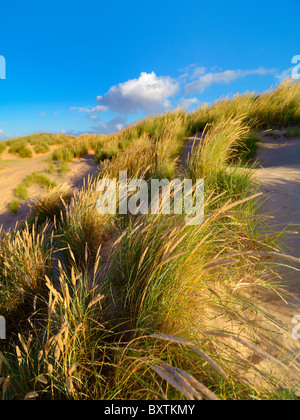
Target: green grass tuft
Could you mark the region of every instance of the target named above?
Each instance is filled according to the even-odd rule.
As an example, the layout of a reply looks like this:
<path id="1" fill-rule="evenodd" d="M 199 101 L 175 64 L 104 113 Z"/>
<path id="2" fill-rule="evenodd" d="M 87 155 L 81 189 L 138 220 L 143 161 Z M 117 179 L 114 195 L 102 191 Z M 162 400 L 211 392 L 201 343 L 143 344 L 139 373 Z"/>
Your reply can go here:
<path id="1" fill-rule="evenodd" d="M 17 214 L 19 209 L 20 209 L 21 205 L 20 201 L 16 199 L 12 200 L 9 204 L 8 209 L 9 207 L 9 212 L 13 214 Z"/>

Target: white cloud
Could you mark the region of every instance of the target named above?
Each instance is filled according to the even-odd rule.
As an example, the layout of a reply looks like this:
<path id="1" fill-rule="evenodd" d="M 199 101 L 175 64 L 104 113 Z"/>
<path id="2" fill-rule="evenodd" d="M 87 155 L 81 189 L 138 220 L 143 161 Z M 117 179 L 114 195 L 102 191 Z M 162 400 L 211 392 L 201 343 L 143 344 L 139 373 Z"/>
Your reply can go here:
<path id="1" fill-rule="evenodd" d="M 187 108 L 187 109 L 200 104 L 200 102 L 198 98 L 194 97 L 195 98 L 181 98 L 179 101 L 178 106 L 180 107 Z"/>
<path id="2" fill-rule="evenodd" d="M 119 116 L 121 117 L 117 117 L 106 123 L 102 123 L 95 126 L 92 126 L 91 129 L 92 129 L 98 133 L 103 134 L 109 134 L 113 132 L 120 131 L 125 125 L 127 121 L 128 120 L 124 117 Z"/>
<path id="3" fill-rule="evenodd" d="M 112 87 L 109 90 L 104 96 L 98 96 L 97 100 L 101 105 L 109 108 L 112 112 L 124 115 L 135 114 L 141 111 L 145 111 L 147 113 L 158 111 L 167 108 L 171 105 L 169 99 L 171 97 L 177 94 L 179 90 L 179 83 L 175 80 L 168 76 L 162 76 L 158 77 L 154 72 L 150 73 L 144 72 L 140 74 L 139 78 L 130 80 Z"/>
<path id="4" fill-rule="evenodd" d="M 200 76 L 204 75 L 206 73 L 207 69 L 206 67 L 198 67 L 196 68 L 195 68 L 191 76 L 190 75 L 190 80 L 194 80 Z"/>
<path id="5" fill-rule="evenodd" d="M 202 93 L 213 84 L 228 84 L 236 80 L 252 75 L 258 75 L 262 76 L 273 73 L 276 71 L 273 69 L 258 68 L 253 70 L 229 70 L 221 72 L 213 73 L 212 72 L 200 75 L 197 79 L 190 83 L 186 84 L 185 88 L 185 92 L 195 92 Z"/>

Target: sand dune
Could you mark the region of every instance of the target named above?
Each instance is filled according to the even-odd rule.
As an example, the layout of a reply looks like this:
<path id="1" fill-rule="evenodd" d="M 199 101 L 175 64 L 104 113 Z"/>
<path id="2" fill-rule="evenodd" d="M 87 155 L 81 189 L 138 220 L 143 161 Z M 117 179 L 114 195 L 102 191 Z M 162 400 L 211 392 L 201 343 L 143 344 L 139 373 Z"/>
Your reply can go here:
<path id="1" fill-rule="evenodd" d="M 83 180 L 96 173 L 100 166 L 95 163 L 93 155 L 88 155 L 75 160 L 68 165 L 70 170 L 66 175 L 62 177 L 57 174 L 47 174 L 46 171 L 49 166 L 48 158 L 51 156 L 51 152 L 43 155 L 36 155 L 30 159 L 21 159 L 7 153 L 2 155 L 0 162 L 0 189 L 1 193 L 0 210 L 0 226 L 3 225 L 3 229 L 6 230 L 12 227 L 18 222 L 24 220 L 29 213 L 32 202 L 44 193 L 45 190 L 42 187 L 35 185 L 29 188 L 30 199 L 22 204 L 21 207 L 16 215 L 12 214 L 8 211 L 8 205 L 14 197 L 14 189 L 23 182 L 28 176 L 34 172 L 44 172 L 52 180 L 58 184 L 67 183 L 76 188 L 82 187 Z"/>

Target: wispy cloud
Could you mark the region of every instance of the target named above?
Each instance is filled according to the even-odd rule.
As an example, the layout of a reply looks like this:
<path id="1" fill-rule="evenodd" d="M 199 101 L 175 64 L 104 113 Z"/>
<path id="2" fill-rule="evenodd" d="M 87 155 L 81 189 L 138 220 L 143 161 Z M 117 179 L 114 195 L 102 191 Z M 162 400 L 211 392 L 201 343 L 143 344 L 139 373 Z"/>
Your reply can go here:
<path id="1" fill-rule="evenodd" d="M 100 105 L 93 107 L 70 107 L 71 111 L 79 111 L 79 112 L 92 114 L 95 113 L 106 112 L 108 109 L 108 107 Z"/>
<path id="2" fill-rule="evenodd" d="M 275 78 L 280 82 L 281 82 L 287 79 L 292 77 L 293 66 L 288 69 L 283 71 L 276 74 L 275 73 Z"/>
<path id="3" fill-rule="evenodd" d="M 247 76 L 254 75 L 264 76 L 275 72 L 275 70 L 273 69 L 258 68 L 253 70 L 229 70 L 221 72 L 211 72 L 203 74 L 198 77 L 193 81 L 185 85 L 185 93 L 195 92 L 200 94 L 202 93 L 211 86 L 215 84 L 228 84 L 236 80 L 243 78 Z"/>
<path id="4" fill-rule="evenodd" d="M 189 80 L 194 80 L 198 78 L 198 77 L 203 75 L 207 72 L 207 68 L 205 67 L 199 67 L 195 68 L 189 78 L 191 79 Z"/>

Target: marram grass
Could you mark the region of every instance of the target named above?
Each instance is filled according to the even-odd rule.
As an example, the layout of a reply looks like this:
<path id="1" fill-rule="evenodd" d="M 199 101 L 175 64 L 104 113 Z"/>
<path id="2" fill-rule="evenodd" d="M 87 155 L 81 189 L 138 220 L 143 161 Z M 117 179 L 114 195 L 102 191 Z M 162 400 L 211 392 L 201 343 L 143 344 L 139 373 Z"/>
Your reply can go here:
<path id="1" fill-rule="evenodd" d="M 251 399 L 295 399 L 294 391 L 285 384 L 286 369 L 292 356 L 277 344 L 278 323 L 262 307 L 260 297 L 265 293 L 281 293 L 278 276 L 271 258 L 280 254 L 277 238 L 266 234 L 265 218 L 256 214 L 259 196 L 244 156 L 253 158 L 258 140 L 256 131 L 263 128 L 297 126 L 300 121 L 300 84 L 289 81 L 260 96 L 250 93 L 219 101 L 211 106 L 203 106 L 191 113 L 177 110 L 148 118 L 109 136 L 87 135 L 76 137 L 42 134 L 5 142 L 10 153 L 22 154 L 22 150 L 44 151 L 53 146 L 52 159 L 59 162 L 69 161 L 91 152 L 101 164 L 101 172 L 78 191 L 71 191 L 67 186 L 54 187 L 33 204 L 30 222 L 0 234 L 0 311 L 9 321 L 8 340 L 1 345 L 0 360 L 0 398 L 4 400 L 47 400 L 140 399 L 163 400 L 188 399 L 232 400 Z M 205 220 L 201 226 L 186 226 L 185 216 L 147 215 L 135 217 L 99 215 L 95 207 L 97 180 L 104 177 L 117 178 L 119 170 L 127 170 L 129 178 L 139 176 L 149 181 L 154 177 L 171 179 L 176 176 L 187 176 L 193 179 L 204 178 L 206 183 Z M 203 137 L 198 148 L 194 147 L 182 173 L 179 162 L 186 138 L 201 132 Z M 47 184 L 47 179 L 34 175 L 27 181 Z"/>

